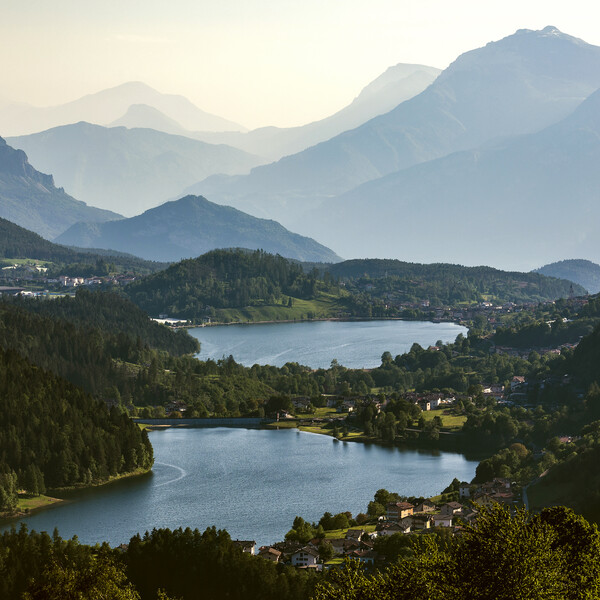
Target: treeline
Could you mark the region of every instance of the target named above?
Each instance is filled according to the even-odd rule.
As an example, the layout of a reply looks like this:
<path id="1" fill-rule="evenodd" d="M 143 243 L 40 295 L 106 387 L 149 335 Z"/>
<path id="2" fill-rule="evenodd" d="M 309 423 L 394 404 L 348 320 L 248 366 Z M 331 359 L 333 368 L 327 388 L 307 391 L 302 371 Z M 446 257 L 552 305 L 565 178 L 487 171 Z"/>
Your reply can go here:
<path id="1" fill-rule="evenodd" d="M 445 263 L 427 264 L 410 263 L 389 259 L 356 259 L 321 267 L 337 279 L 344 282 L 348 290 L 353 292 L 364 291 L 371 296 L 402 302 L 416 302 L 428 299 L 433 306 L 454 305 L 459 302 L 478 302 L 492 298 L 494 302 L 534 302 L 554 299 L 569 296 L 571 285 L 575 294 L 582 295 L 586 293 L 585 289 L 566 280 L 549 277 L 534 273 L 507 272 L 488 267 L 467 267 Z"/>
<path id="2" fill-rule="evenodd" d="M 241 307 L 281 302 L 283 296 L 308 299 L 314 297 L 318 290 L 337 290 L 330 277 L 321 280 L 314 271 L 306 274 L 298 264 L 281 257 L 260 251 L 249 251 L 237 249 L 211 251 L 197 258 L 182 261 L 162 272 L 149 276 L 126 287 L 123 292 L 135 303 L 150 314 L 166 313 L 170 315 L 188 318 L 198 318 L 208 314 L 207 307 L 218 308 Z"/>
<path id="3" fill-rule="evenodd" d="M 110 549 L 106 544 L 96 548 L 81 544 L 74 540 L 64 541 L 56 532 L 52 538 L 46 533 L 28 532 L 24 524 L 19 531 L 7 531 L 0 538 L 0 600 L 11 600 L 22 597 L 32 600 L 63 600 L 67 598 L 109 598 L 113 600 L 165 600 L 171 599 L 190 600 L 201 597 L 207 600 L 307 600 L 320 576 L 249 555 L 236 546 L 226 531 L 209 528 L 202 533 L 197 530 L 178 530 L 159 529 L 131 539 L 125 552 Z"/>
<path id="4" fill-rule="evenodd" d="M 46 489 L 89 484 L 106 481 L 111 477 L 141 469 L 147 470 L 153 465 L 153 452 L 147 434 L 134 425 L 126 415 L 115 409 L 109 412 L 105 405 L 96 401 L 83 391 L 63 379 L 36 367 L 13 351 L 0 349 L 0 471 L 3 475 L 0 479 L 0 510 L 14 510 L 16 489 L 23 489 L 32 494 L 44 493 Z"/>
<path id="5" fill-rule="evenodd" d="M 184 330 L 174 331 L 152 320 L 134 304 L 116 293 L 105 291 L 90 291 L 84 288 L 78 288 L 75 297 L 54 298 L 50 300 L 43 298 L 4 297 L 3 301 L 24 309 L 31 313 L 46 316 L 54 320 L 61 320 L 72 324 L 81 329 L 96 329 L 110 335 L 124 334 L 154 349 L 166 351 L 175 356 L 200 352 L 199 342 Z"/>
<path id="6" fill-rule="evenodd" d="M 107 270 L 102 272 L 111 263 L 113 271 L 122 272 L 130 272 L 140 274 L 152 273 L 165 268 L 166 264 L 149 261 L 130 255 L 102 250 L 94 250 L 74 249 L 47 241 L 42 237 L 7 220 L 0 218 L 0 258 L 29 259 L 54 263 L 53 270 L 57 274 L 70 274 L 82 276 L 99 275 L 108 274 Z"/>

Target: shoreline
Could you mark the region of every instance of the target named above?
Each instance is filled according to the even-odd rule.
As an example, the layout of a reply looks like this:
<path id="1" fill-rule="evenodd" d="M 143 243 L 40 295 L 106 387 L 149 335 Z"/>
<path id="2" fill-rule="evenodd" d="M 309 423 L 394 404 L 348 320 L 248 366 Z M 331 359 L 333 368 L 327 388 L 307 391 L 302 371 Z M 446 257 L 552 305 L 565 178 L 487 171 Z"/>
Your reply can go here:
<path id="1" fill-rule="evenodd" d="M 214 327 L 238 325 L 253 325 L 276 324 L 304 323 L 313 322 L 361 322 L 384 321 L 400 321 L 413 322 L 417 321 L 434 323 L 438 324 L 443 323 L 450 323 L 461 326 L 466 327 L 468 326 L 457 319 L 450 319 L 444 320 L 429 318 L 417 318 L 411 319 L 403 317 L 317 317 L 319 318 L 266 320 L 227 321 L 216 321 L 208 323 L 183 325 L 172 325 L 164 324 L 173 329 L 191 329 L 209 327 Z"/>
<path id="2" fill-rule="evenodd" d="M 80 491 L 89 490 L 110 485 L 125 479 L 137 477 L 148 474 L 152 471 L 152 467 L 148 469 L 138 469 L 134 471 L 110 477 L 108 480 L 87 485 L 80 485 L 61 488 L 52 488 L 46 491 L 53 496 L 44 494 L 37 496 L 22 495 L 19 500 L 30 500 L 35 502 L 36 498 L 42 502 L 39 505 L 20 510 L 10 514 L 4 513 L 0 513 L 0 526 L 4 526 L 13 522 L 17 522 L 32 515 L 64 504 L 68 504 L 77 500 L 68 498 L 69 494 Z M 54 497 L 54 494 L 64 494 L 68 497 Z"/>

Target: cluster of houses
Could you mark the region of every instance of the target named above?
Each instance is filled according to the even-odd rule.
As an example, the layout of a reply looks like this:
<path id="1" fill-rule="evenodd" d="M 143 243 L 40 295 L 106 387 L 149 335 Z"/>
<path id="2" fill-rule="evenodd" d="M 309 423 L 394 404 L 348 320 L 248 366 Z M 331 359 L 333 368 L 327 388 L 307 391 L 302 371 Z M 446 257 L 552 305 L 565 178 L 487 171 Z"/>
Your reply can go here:
<path id="1" fill-rule="evenodd" d="M 321 570 L 329 568 L 333 563 L 322 560 L 319 549 L 324 541 L 331 544 L 335 556 L 353 558 L 369 566 L 385 563 L 386 557 L 379 554 L 374 548 L 376 539 L 384 536 L 417 534 L 438 528 L 448 528 L 456 535 L 461 535 L 465 524 L 474 524 L 482 507 L 489 507 L 496 504 L 514 506 L 515 498 L 510 479 L 496 478 L 480 485 L 475 485 L 464 482 L 459 485 L 459 500 L 445 503 L 438 507 L 429 498 L 417 505 L 404 501 L 387 503 L 386 513 L 379 518 L 374 529 L 357 527 L 348 529 L 343 536 L 338 538 L 314 539 L 305 544 L 293 541 L 280 542 L 273 545 L 256 548 L 256 542 L 238 540 L 234 542 L 244 551 L 272 562 L 289 564 L 298 568 Z"/>

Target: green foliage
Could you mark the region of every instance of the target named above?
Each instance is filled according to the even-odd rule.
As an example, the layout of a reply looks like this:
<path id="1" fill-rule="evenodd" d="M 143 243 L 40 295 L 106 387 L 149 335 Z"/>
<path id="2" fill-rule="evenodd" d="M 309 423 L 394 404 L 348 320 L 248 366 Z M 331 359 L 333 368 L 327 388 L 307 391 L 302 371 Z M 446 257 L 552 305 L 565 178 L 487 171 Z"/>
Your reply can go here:
<path id="1" fill-rule="evenodd" d="M 215 308 L 222 309 L 266 305 L 278 303 L 286 307 L 290 306 L 289 297 L 308 299 L 314 298 L 318 290 L 337 290 L 336 286 L 318 279 L 315 272 L 306 274 L 298 264 L 281 257 L 260 251 L 228 250 L 214 250 L 194 259 L 184 260 L 161 272 L 132 283 L 124 289 L 124 293 L 135 303 L 150 314 L 167 313 L 172 316 L 194 319 L 212 315 Z"/>
<path id="2" fill-rule="evenodd" d="M 116 410 L 108 411 L 105 405 L 97 402 L 80 389 L 62 379 L 35 367 L 13 351 L 0 350 L 0 472 L 4 472 L 4 485 L 0 485 L 5 506 L 11 495 L 9 481 L 11 471 L 17 474 L 20 486 L 34 494 L 40 494 L 46 487 L 55 488 L 104 481 L 110 477 L 141 469 L 151 468 L 153 461 L 153 452 L 146 433 L 133 424 L 126 415 Z"/>
<path id="3" fill-rule="evenodd" d="M 467 598 L 475 600 L 578 600 L 597 598 L 600 591 L 600 539 L 597 529 L 569 510 L 561 507 L 545 510 L 539 515 L 532 515 L 523 510 L 512 516 L 508 509 L 498 506 L 483 511 L 475 525 L 466 527 L 462 538 L 440 546 L 432 536 L 424 536 L 412 547 L 413 559 L 402 561 L 380 573 L 369 575 L 356 563 L 347 563 L 343 569 L 330 573 L 317 587 L 314 600 L 364 600 L 368 599 L 388 600 L 457 600 Z"/>
<path id="4" fill-rule="evenodd" d="M 479 302 L 490 297 L 500 303 L 511 301 L 516 303 L 549 300 L 569 296 L 571 282 L 534 273 L 507 272 L 487 267 L 469 267 L 447 264 L 426 264 L 410 263 L 389 259 L 355 259 L 327 266 L 328 273 L 345 282 L 348 290 L 355 293 L 364 293 L 370 297 L 385 298 L 387 302 L 416 302 L 429 299 L 433 305 L 454 305 L 461 302 Z M 573 287 L 576 294 L 583 295 L 586 291 L 575 283 Z"/>

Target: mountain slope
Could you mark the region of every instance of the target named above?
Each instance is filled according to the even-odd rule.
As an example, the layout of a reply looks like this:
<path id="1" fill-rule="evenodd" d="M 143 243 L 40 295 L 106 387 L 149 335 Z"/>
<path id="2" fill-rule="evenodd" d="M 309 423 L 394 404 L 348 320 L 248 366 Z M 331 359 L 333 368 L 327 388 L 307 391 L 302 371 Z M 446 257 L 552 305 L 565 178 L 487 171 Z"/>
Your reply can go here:
<path id="1" fill-rule="evenodd" d="M 23 104 L 14 104 L 5 106 L 0 109 L 0 132 L 6 136 L 24 135 L 41 131 L 62 125 L 85 121 L 102 125 L 106 125 L 122 117 L 132 105 L 143 104 L 153 107 L 179 123 L 183 128 L 191 130 L 222 131 L 244 131 L 243 126 L 203 111 L 182 96 L 161 93 L 141 82 L 129 82 L 118 86 L 85 96 L 69 103 L 51 107 L 35 107 Z"/>
<path id="2" fill-rule="evenodd" d="M 593 94 L 569 116 L 558 123 L 533 134 L 516 137 L 419 165 L 366 184 L 323 205 L 320 210 L 318 222 L 307 222 L 306 227 L 314 236 L 330 231 L 329 242 L 342 255 L 352 250 L 359 256 L 363 254 L 423 261 L 450 261 L 465 264 L 490 264 L 505 268 L 529 270 L 537 265 L 560 259 L 565 255 L 578 255 L 600 262 L 600 246 L 596 225 L 600 217 L 600 90 Z M 338 234 L 340 221 L 344 224 L 343 235 Z"/>
<path id="3" fill-rule="evenodd" d="M 270 165 L 255 168 L 248 176 L 231 178 L 213 177 L 191 188 L 193 192 L 208 195 L 216 201 L 233 205 L 255 214 L 267 214 L 282 221 L 286 226 L 295 225 L 297 215 L 326 197 L 343 193 L 367 181 L 376 179 L 398 170 L 461 150 L 475 147 L 493 138 L 536 131 L 563 118 L 600 86 L 600 49 L 549 27 L 539 31 L 521 30 L 513 35 L 462 55 L 439 76 L 425 91 L 389 112 L 332 139 Z"/>
<path id="4" fill-rule="evenodd" d="M 548 276 L 566 279 L 582 286 L 592 294 L 597 294 L 600 290 L 600 265 L 587 260 L 570 259 L 561 261 L 546 265 L 534 271 L 535 272 Z"/>
<path id="5" fill-rule="evenodd" d="M 127 252 L 152 260 L 171 262 L 200 255 L 215 248 L 238 247 L 263 250 L 290 258 L 319 262 L 334 262 L 341 260 L 335 253 L 313 240 L 288 231 L 276 222 L 253 217 L 230 207 L 217 205 L 201 197 L 188 196 L 177 201 L 169 202 L 135 217 L 104 224 L 79 223 L 75 225 L 57 239 L 58 243 L 75 246 L 108 248 Z"/>
<path id="6" fill-rule="evenodd" d="M 427 66 L 402 63 L 391 67 L 362 90 L 352 103 L 336 113 L 324 119 L 301 126 L 289 128 L 265 127 L 248 132 L 202 133 L 190 134 L 194 137 L 213 143 L 225 143 L 266 158 L 270 161 L 277 160 L 283 156 L 295 153 L 354 128 L 379 115 L 386 113 L 405 101 L 417 95 L 430 85 L 440 73 L 439 69 Z"/>
<path id="7" fill-rule="evenodd" d="M 74 223 L 82 220 L 93 221 L 105 221 L 122 218 L 118 214 L 88 206 L 83 202 L 76 200 L 54 185 L 53 177 L 39 172 L 29 164 L 26 154 L 9 146 L 4 139 L 0 138 L 0 216 L 37 233 L 47 238 L 54 238 Z"/>
<path id="8" fill-rule="evenodd" d="M 94 205 L 133 216 L 174 196 L 184 187 L 202 178 L 215 173 L 242 173 L 259 163 L 258 159 L 240 150 L 222 145 L 218 146 L 149 129 L 127 129 L 123 127 L 108 128 L 82 122 L 55 128 L 39 133 L 10 139 L 10 143 L 26 152 L 34 163 L 44 170 L 52 172 L 57 182 L 75 196 Z"/>

